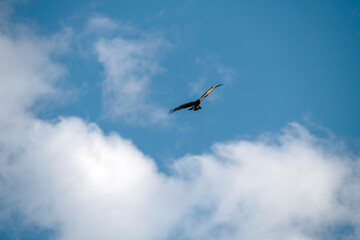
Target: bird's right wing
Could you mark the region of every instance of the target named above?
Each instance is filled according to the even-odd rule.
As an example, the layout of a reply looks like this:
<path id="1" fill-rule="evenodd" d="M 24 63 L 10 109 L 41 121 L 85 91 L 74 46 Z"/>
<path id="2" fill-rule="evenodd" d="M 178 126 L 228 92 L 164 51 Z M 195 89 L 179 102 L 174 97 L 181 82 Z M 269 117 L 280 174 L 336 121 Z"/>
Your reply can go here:
<path id="1" fill-rule="evenodd" d="M 170 110 L 170 113 L 172 113 L 176 111 L 181 110 L 181 109 L 190 107 L 195 105 L 196 101 L 192 101 L 194 102 L 189 102 L 181 105 L 175 108 Z"/>
<path id="2" fill-rule="evenodd" d="M 216 85 L 212 87 L 205 92 L 200 99 L 201 102 L 205 97 L 206 97 L 216 88 L 223 85 L 224 84 L 219 84 L 217 85 Z"/>

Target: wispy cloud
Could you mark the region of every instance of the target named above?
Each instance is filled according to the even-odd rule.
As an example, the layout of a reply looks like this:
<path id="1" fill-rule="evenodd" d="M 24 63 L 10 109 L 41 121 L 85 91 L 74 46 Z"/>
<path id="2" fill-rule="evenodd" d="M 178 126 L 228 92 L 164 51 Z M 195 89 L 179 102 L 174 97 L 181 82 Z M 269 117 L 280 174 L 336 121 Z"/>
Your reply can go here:
<path id="1" fill-rule="evenodd" d="M 105 76 L 103 86 L 103 95 L 108 114 L 113 117 L 119 117 L 129 122 L 145 124 L 151 124 L 165 121 L 168 117 L 167 110 L 164 109 L 151 102 L 149 95 L 151 91 L 151 83 L 153 76 L 161 72 L 162 70 L 158 63 L 158 55 L 159 49 L 165 44 L 163 40 L 158 38 L 140 39 L 125 39 L 120 36 L 112 39 L 101 39 L 96 44 L 96 49 L 99 61 L 103 64 Z"/>
<path id="2" fill-rule="evenodd" d="M 142 31 L 133 26 L 132 24 L 113 19 L 101 14 L 96 14 L 88 18 L 87 23 L 85 27 L 84 32 L 85 37 L 87 37 L 91 34 L 99 38 L 101 37 L 106 38 L 117 36 L 128 37 L 132 36 L 132 37 L 141 35 Z"/>
<path id="3" fill-rule="evenodd" d="M 90 18 L 88 22 L 87 29 L 87 30 L 92 32 L 93 31 L 97 32 L 102 31 L 113 31 L 117 29 L 119 23 L 118 23 L 111 19 L 104 16 L 102 16 L 98 15 L 100 16 L 95 16 Z"/>
<path id="4" fill-rule="evenodd" d="M 235 71 L 229 67 L 228 67 L 223 64 L 214 56 L 200 57 L 196 56 L 194 62 L 199 67 L 200 71 L 198 75 L 197 81 L 189 83 L 190 88 L 192 93 L 196 95 L 202 94 L 202 92 L 207 90 L 208 87 L 218 83 L 223 83 L 230 84 L 232 81 L 235 74 Z"/>
<path id="5" fill-rule="evenodd" d="M 103 65 L 104 69 L 103 92 L 104 104 L 107 116 L 114 118 L 119 118 L 133 124 L 153 124 L 167 121 L 168 117 L 167 111 L 153 102 L 150 97 L 152 89 L 151 84 L 155 75 L 159 74 L 164 70 L 159 63 L 163 50 L 169 46 L 168 42 L 155 33 L 146 33 L 127 24 L 116 22 L 108 18 L 97 16 L 89 20 L 88 28 L 93 32 L 100 32 L 106 30 L 112 32 L 112 35 L 104 36 L 99 35 L 98 39 L 95 42 L 95 49 L 99 62 Z"/>
<path id="6" fill-rule="evenodd" d="M 0 2 L 0 27 L 1 27 L 3 31 L 7 26 L 6 27 L 9 18 L 12 14 L 14 10 L 13 5 L 14 2 L 17 2 L 14 0 L 5 0 Z"/>

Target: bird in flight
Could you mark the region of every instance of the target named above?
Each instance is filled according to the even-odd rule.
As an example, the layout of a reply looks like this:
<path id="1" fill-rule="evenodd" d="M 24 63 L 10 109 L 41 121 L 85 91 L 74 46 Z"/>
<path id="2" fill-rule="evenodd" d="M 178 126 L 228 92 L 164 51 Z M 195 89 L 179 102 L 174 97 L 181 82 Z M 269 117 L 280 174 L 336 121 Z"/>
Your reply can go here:
<path id="1" fill-rule="evenodd" d="M 200 105 L 203 99 L 206 97 L 216 88 L 223 85 L 224 84 L 219 84 L 217 85 L 216 85 L 207 90 L 201 97 L 201 98 L 195 101 L 186 103 L 179 106 L 175 108 L 170 110 L 170 113 L 172 113 L 176 111 L 181 110 L 181 109 L 191 107 L 187 110 L 191 110 L 196 111 L 200 109 L 202 109 Z"/>

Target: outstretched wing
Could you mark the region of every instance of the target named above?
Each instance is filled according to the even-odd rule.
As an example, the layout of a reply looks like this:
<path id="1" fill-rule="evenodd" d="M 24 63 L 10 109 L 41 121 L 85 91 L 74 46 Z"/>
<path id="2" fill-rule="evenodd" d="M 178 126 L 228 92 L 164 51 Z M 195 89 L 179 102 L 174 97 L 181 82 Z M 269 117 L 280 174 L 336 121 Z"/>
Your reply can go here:
<path id="1" fill-rule="evenodd" d="M 219 84 L 217 85 L 216 85 L 212 87 L 208 90 L 201 96 L 200 101 L 201 101 L 206 97 L 216 88 L 223 85 L 224 84 Z"/>
<path id="2" fill-rule="evenodd" d="M 196 101 L 192 101 L 194 102 L 189 102 L 181 105 L 171 110 L 170 109 L 170 113 L 172 113 L 176 111 L 181 110 L 181 109 L 190 107 L 195 105 Z"/>

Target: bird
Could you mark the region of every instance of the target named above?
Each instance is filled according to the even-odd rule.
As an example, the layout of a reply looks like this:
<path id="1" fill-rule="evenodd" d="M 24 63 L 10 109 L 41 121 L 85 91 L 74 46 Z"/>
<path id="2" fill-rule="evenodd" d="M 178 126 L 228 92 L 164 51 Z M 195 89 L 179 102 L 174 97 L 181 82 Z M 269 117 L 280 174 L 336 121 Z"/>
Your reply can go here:
<path id="1" fill-rule="evenodd" d="M 216 88 L 223 85 L 224 84 L 217 84 L 219 85 L 215 85 L 208 89 L 200 98 L 195 101 L 189 102 L 181 105 L 169 111 L 170 113 L 174 113 L 176 111 L 186 108 L 191 107 L 187 110 L 191 110 L 196 111 L 200 109 L 202 109 L 200 105 L 203 99 L 206 97 Z"/>

